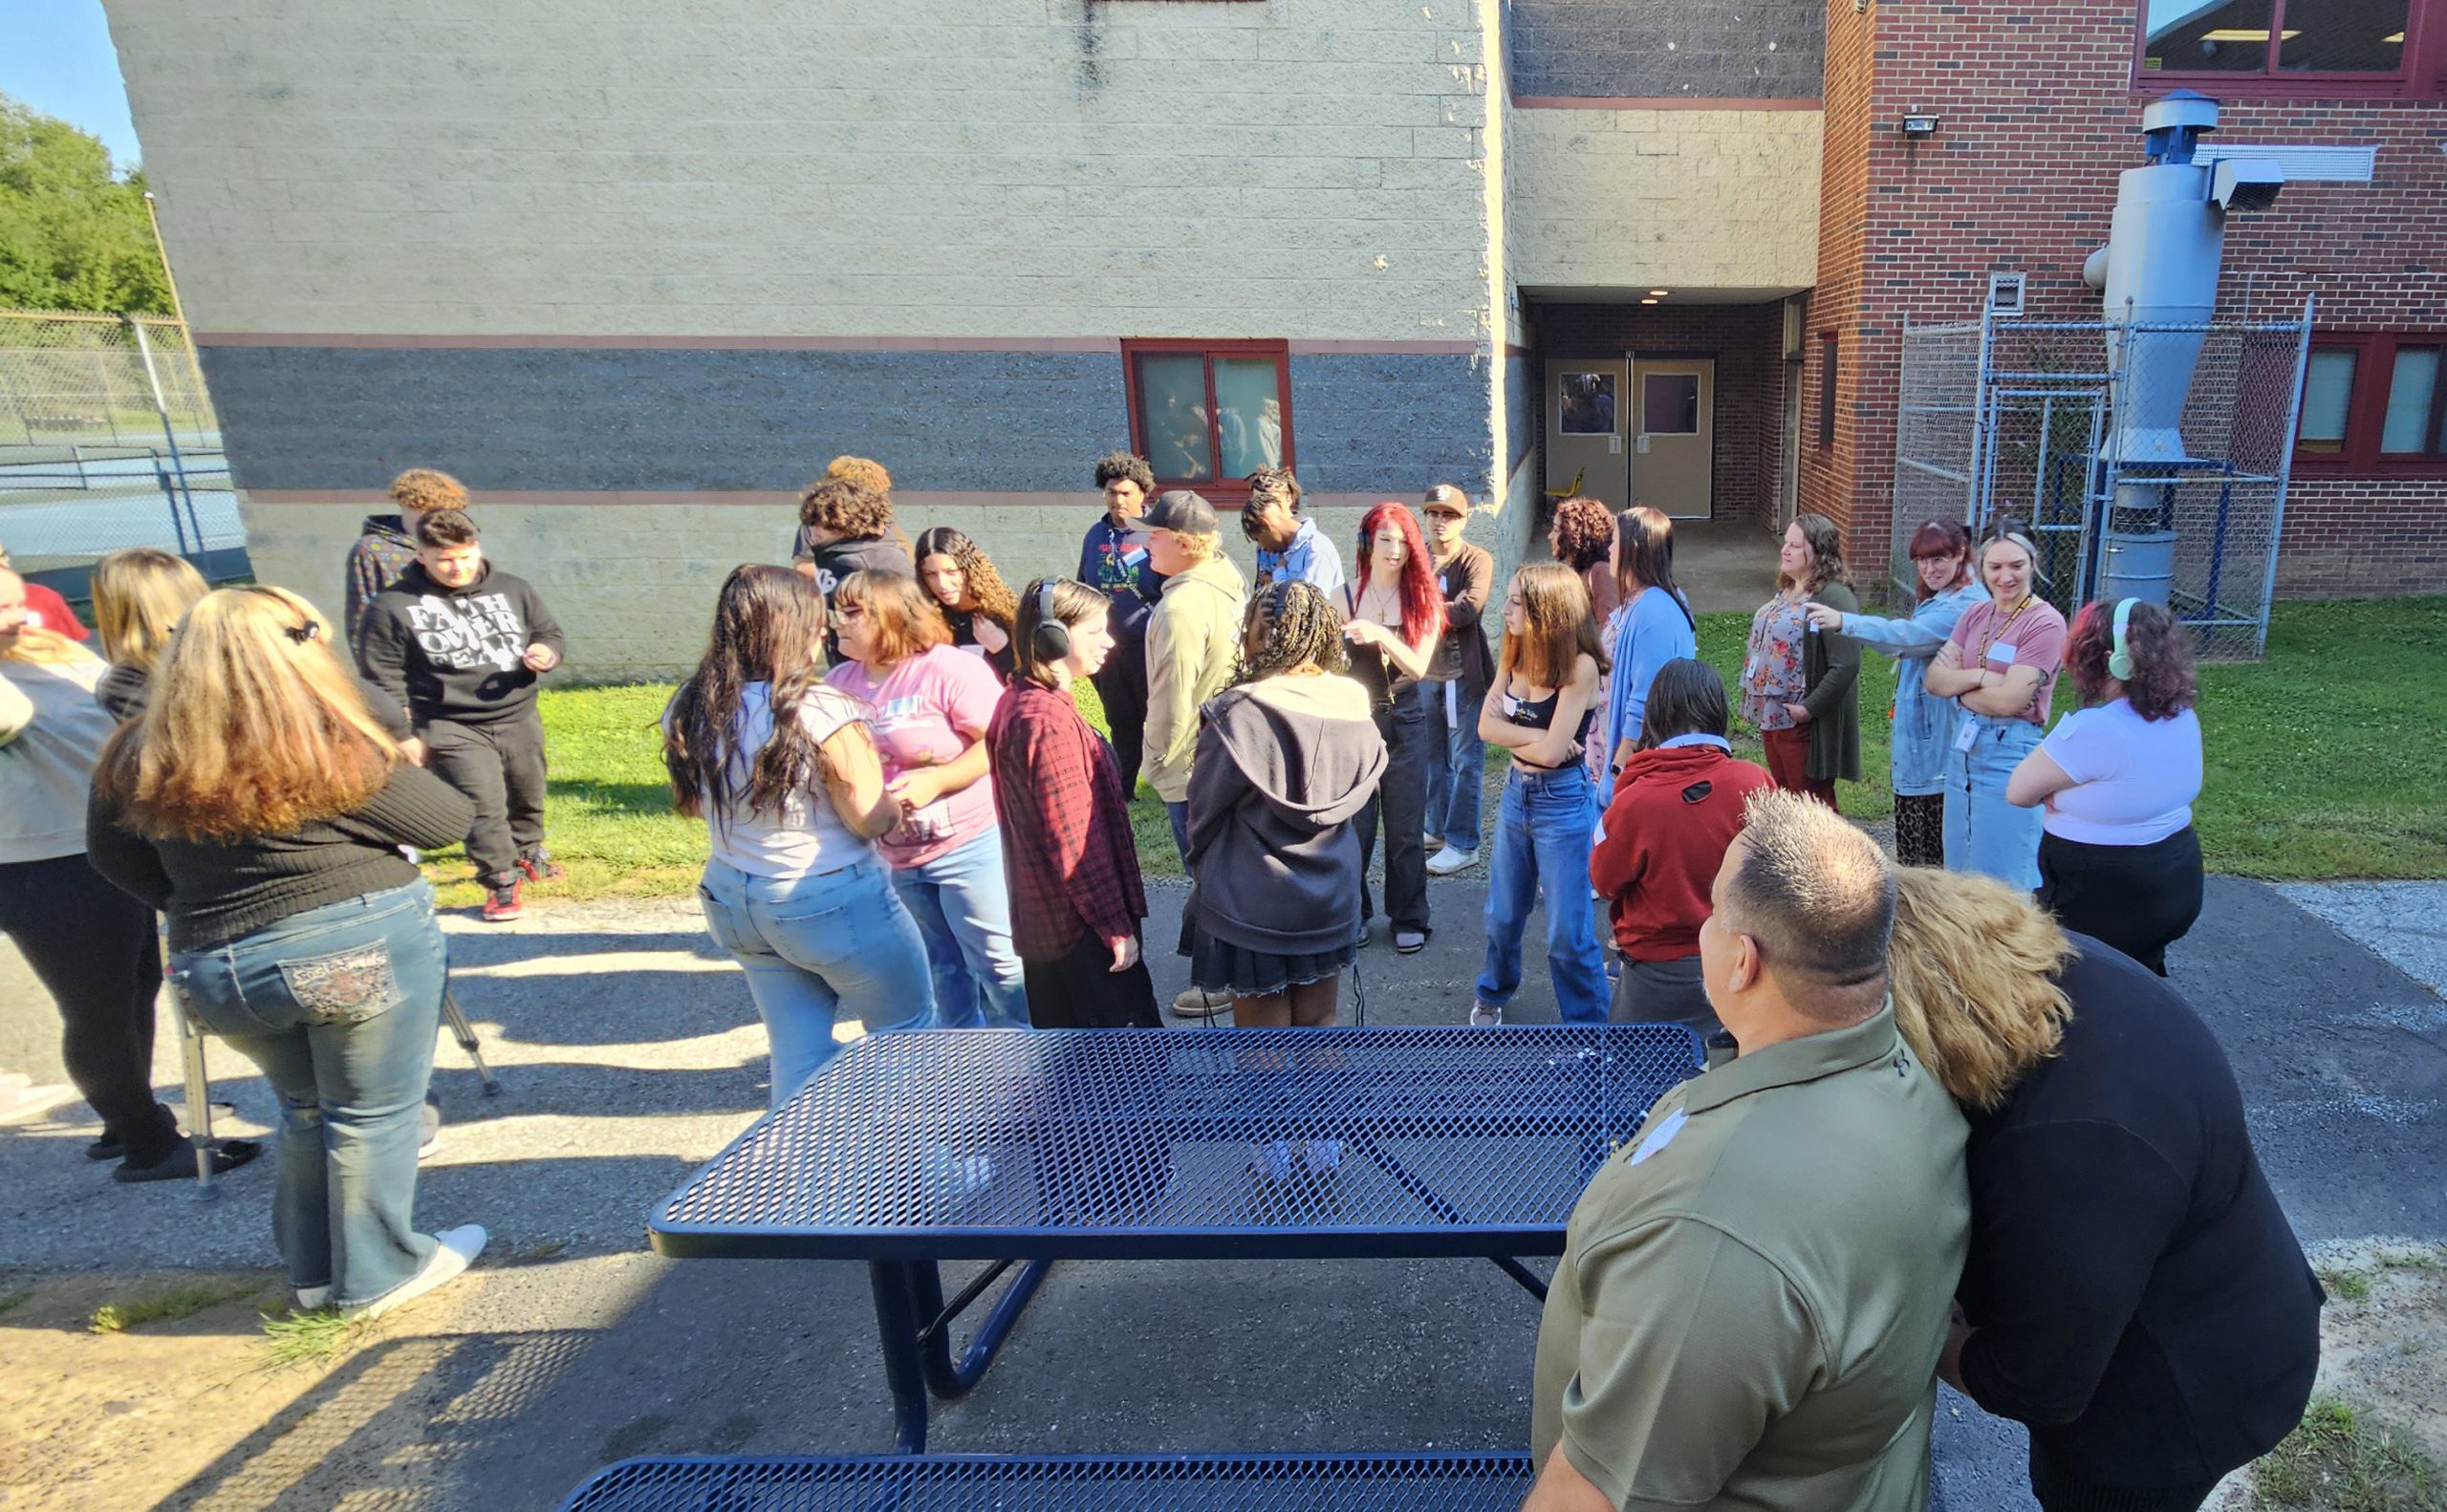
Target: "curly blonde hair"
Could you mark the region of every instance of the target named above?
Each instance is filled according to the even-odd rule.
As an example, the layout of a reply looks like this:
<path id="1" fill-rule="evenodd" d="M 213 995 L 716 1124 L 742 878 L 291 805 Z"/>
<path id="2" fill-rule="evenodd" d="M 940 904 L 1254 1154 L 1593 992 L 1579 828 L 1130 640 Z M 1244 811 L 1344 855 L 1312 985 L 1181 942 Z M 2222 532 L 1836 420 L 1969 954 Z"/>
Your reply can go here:
<path id="1" fill-rule="evenodd" d="M 833 459 L 823 475 L 825 479 L 849 482 L 869 489 L 889 499 L 893 486 L 892 477 L 883 464 L 869 458 L 845 454 Z"/>
<path id="2" fill-rule="evenodd" d="M 1899 890 L 1889 964 L 1890 984 L 1898 1029 L 1926 1067 L 1958 1102 L 1976 1112 L 1995 1112 L 2032 1068 L 2057 1053 L 2072 1006 L 2056 979 L 2075 951 L 2060 926 L 2025 895 L 1987 876 L 1908 866 L 1897 871 Z"/>
<path id="3" fill-rule="evenodd" d="M 390 485 L 389 493 L 393 503 L 402 508 L 424 512 L 445 509 L 466 510 L 470 506 L 466 489 L 455 477 L 436 469 L 413 468 L 399 474 Z"/>

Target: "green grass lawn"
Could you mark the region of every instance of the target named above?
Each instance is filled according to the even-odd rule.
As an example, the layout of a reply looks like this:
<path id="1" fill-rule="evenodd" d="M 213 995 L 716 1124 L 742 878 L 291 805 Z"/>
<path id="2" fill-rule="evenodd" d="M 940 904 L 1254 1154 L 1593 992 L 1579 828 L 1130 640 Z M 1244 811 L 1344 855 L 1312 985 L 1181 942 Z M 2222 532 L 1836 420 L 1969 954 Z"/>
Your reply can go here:
<path id="1" fill-rule="evenodd" d="M 2220 872 L 2278 879 L 2447 877 L 2447 747 L 2436 740 L 2447 715 L 2447 597 L 2279 604 L 2263 662 L 2204 666 L 2201 707 L 2208 770 L 2196 815 L 2209 867 Z M 550 762 L 549 844 L 571 876 L 538 896 L 584 897 L 684 896 L 706 853 L 704 827 L 673 814 L 660 767 L 656 721 L 670 691 L 665 686 L 617 686 L 547 691 L 542 702 Z M 1872 781 L 1838 786 L 1844 811 L 1869 821 L 1892 812 L 1887 774 L 1892 663 L 1870 652 L 1862 675 L 1863 769 Z M 1151 875 L 1178 873 L 1163 809 L 1142 785 L 1132 810 L 1142 864 Z M 1741 659 L 1747 616 L 1726 613 L 1700 617 L 1700 654 L 1731 680 Z M 436 853 L 428 867 L 446 907 L 472 906 L 480 897 L 455 850 Z M 1103 727 L 1093 687 L 1078 687 L 1083 713 Z M 1756 760 L 1756 737 L 1738 733 L 1737 751 Z M 2058 709 L 2071 706 L 2070 680 L 2060 680 Z"/>

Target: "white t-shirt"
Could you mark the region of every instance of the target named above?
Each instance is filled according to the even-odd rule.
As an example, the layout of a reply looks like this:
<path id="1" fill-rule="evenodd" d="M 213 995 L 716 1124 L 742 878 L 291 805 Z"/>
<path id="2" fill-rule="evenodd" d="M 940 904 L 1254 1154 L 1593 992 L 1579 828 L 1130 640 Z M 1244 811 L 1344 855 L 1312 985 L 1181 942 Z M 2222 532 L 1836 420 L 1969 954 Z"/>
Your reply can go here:
<path id="1" fill-rule="evenodd" d="M 840 820 L 819 775 L 808 787 L 788 792 L 779 812 L 750 810 L 740 798 L 707 814 L 712 858 L 751 875 L 786 879 L 840 869 L 873 853 L 872 843 L 850 831 Z M 753 769 L 754 758 L 771 735 L 770 685 L 760 680 L 742 687 L 736 753 L 728 778 L 734 794 L 743 794 Z M 819 745 L 845 725 L 860 721 L 863 711 L 852 698 L 821 684 L 811 688 L 801 702 L 797 719 L 812 742 Z"/>
<path id="2" fill-rule="evenodd" d="M 2124 698 L 2068 714 L 2046 737 L 2041 746 L 2076 784 L 2056 793 L 2045 820 L 2046 832 L 2064 839 L 2095 845 L 2133 846 L 2151 844 L 2181 831 L 2192 822 L 2190 806 L 2201 788 L 2203 762 L 2200 730 L 2195 710 L 2187 709 L 2167 720 L 2145 721 Z"/>

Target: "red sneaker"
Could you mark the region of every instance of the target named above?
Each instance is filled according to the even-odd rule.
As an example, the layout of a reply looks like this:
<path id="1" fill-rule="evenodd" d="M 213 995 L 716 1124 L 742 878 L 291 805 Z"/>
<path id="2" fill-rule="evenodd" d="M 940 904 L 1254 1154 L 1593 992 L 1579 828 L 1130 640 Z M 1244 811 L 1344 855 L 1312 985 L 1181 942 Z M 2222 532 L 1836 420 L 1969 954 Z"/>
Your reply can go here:
<path id="1" fill-rule="evenodd" d="M 502 874 L 487 883 L 487 896 L 482 909 L 482 918 L 488 922 L 508 921 L 519 918 L 522 913 L 523 877 L 516 872 Z"/>
<path id="2" fill-rule="evenodd" d="M 548 851 L 539 846 L 531 852 L 520 853 L 517 862 L 517 869 L 528 881 L 538 882 L 556 881 L 566 878 L 565 870 L 552 861 Z"/>

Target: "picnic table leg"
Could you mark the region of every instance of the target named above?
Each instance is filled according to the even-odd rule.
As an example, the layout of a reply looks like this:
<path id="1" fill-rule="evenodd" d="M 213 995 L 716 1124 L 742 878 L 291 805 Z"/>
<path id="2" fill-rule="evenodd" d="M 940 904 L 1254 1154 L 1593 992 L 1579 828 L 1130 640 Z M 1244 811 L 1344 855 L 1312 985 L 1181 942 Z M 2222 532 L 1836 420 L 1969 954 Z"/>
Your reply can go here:
<path id="1" fill-rule="evenodd" d="M 901 1261 L 870 1261 L 871 1280 L 886 1378 L 893 1400 L 897 1451 L 906 1454 L 922 1454 L 925 1448 L 929 1411 L 925 1379 L 918 1335 L 920 1325 L 914 1295 L 913 1267 Z"/>
<path id="2" fill-rule="evenodd" d="M 939 1264 L 931 1261 L 913 1263 L 907 1265 L 917 1315 L 925 1321 L 920 1339 L 926 1385 L 936 1395 L 952 1400 L 971 1391 L 989 1369 L 1011 1329 L 1048 1274 L 1053 1261 L 1042 1258 L 1029 1261 L 1001 1295 L 955 1364 L 951 1353 L 950 1326 L 953 1317 L 972 1301 L 983 1286 L 969 1286 L 949 1311 L 944 1310 Z M 1011 1263 L 1007 1260 L 980 1280 L 987 1282 Z"/>

